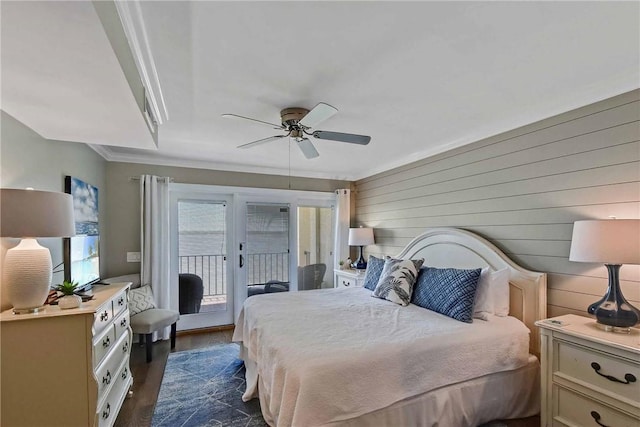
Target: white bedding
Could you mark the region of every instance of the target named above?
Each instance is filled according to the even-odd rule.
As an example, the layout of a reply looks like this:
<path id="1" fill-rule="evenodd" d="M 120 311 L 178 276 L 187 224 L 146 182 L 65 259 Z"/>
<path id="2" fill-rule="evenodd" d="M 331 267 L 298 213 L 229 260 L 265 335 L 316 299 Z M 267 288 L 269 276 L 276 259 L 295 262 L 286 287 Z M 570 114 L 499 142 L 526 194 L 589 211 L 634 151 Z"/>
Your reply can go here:
<path id="1" fill-rule="evenodd" d="M 279 426 L 319 426 L 350 419 L 387 407 L 402 400 L 448 385 L 494 373 L 517 369 L 528 363 L 529 330 L 517 319 L 510 317 L 491 317 L 490 321 L 477 320 L 470 325 L 413 305 L 402 307 L 391 302 L 370 297 L 371 292 L 363 288 L 347 288 L 289 293 L 267 294 L 247 299 L 236 326 L 233 341 L 242 342 L 248 357 L 256 363 L 259 378 L 248 378 L 244 400 L 254 397 L 259 379 L 261 403 L 268 405 L 266 412 L 274 417 L 269 422 Z"/>

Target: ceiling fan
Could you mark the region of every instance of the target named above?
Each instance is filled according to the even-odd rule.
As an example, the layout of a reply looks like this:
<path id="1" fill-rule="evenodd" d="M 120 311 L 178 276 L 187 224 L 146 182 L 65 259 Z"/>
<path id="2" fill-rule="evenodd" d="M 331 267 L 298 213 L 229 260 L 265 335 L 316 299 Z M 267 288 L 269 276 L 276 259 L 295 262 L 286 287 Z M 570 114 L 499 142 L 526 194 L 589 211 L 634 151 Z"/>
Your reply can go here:
<path id="1" fill-rule="evenodd" d="M 281 125 L 234 114 L 223 114 L 222 117 L 229 118 L 238 118 L 264 124 L 278 130 L 284 131 L 285 135 L 277 135 L 254 141 L 238 146 L 238 148 L 247 148 L 289 137 L 294 138 L 299 148 L 307 159 L 317 158 L 319 154 L 310 140 L 307 136 L 311 136 L 318 139 L 322 139 L 362 145 L 366 145 L 372 140 L 370 136 L 328 131 L 317 130 L 313 130 L 317 125 L 336 114 L 338 110 L 332 106 L 321 102 L 316 105 L 312 110 L 296 107 L 283 109 L 280 113 L 281 117 Z"/>

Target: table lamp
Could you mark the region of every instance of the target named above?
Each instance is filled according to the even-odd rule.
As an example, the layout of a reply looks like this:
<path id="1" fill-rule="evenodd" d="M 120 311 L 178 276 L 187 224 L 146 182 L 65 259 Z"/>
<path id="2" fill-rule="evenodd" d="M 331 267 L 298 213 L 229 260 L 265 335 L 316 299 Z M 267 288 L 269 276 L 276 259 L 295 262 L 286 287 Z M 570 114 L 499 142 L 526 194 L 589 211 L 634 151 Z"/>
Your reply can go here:
<path id="1" fill-rule="evenodd" d="M 629 333 L 631 327 L 638 323 L 640 319 L 640 311 L 627 302 L 622 293 L 619 281 L 619 270 L 623 264 L 640 264 L 640 219 L 611 219 L 609 220 L 587 220 L 574 222 L 573 232 L 569 260 L 580 262 L 595 262 L 604 263 L 608 271 L 608 288 L 603 298 L 588 306 L 588 313 L 596 316 L 598 326 L 608 331 Z"/>
<path id="2" fill-rule="evenodd" d="M 367 263 L 363 256 L 363 246 L 373 244 L 374 240 L 373 229 L 369 228 L 359 227 L 361 228 L 349 228 L 349 235 L 348 244 L 351 246 L 359 246 L 359 257 L 353 265 L 356 269 L 366 269 Z"/>
<path id="3" fill-rule="evenodd" d="M 69 237 L 75 235 L 75 228 L 73 210 L 73 200 L 71 194 L 43 191 L 1 188 L 0 193 L 0 237 L 8 237 L 21 238 L 20 243 L 6 252 L 3 271 L 3 286 L 6 286 L 7 296 L 15 314 L 38 312 L 43 307 L 50 289 L 52 277 L 52 263 L 49 249 L 43 247 L 37 242 L 36 237 Z"/>

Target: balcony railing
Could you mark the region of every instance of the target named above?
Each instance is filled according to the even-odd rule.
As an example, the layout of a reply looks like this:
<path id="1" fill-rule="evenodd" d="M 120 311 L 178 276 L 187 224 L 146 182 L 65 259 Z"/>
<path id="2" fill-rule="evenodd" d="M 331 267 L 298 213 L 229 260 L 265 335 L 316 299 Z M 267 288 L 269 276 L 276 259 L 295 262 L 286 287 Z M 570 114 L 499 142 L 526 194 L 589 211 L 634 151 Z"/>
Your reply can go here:
<path id="1" fill-rule="evenodd" d="M 227 269 L 226 268 L 226 255 L 222 254 L 214 254 L 212 255 L 203 255 L 179 256 L 179 273 L 188 273 L 195 274 L 201 277 L 203 281 L 204 292 L 204 296 L 226 295 L 227 291 L 226 280 Z"/>
<path id="2" fill-rule="evenodd" d="M 289 282 L 289 252 L 280 252 L 278 253 L 262 253 L 246 255 L 247 277 L 247 285 L 263 284 L 271 280 L 276 280 L 284 282 Z"/>
<path id="3" fill-rule="evenodd" d="M 227 258 L 225 254 L 205 254 L 201 255 L 179 256 L 179 273 L 191 273 L 202 277 L 204 289 L 204 296 L 226 295 L 227 291 L 226 279 L 228 272 L 226 265 Z M 250 254 L 245 256 L 245 263 L 247 270 L 247 285 L 262 284 L 270 280 L 289 282 L 289 252 L 280 252 L 278 253 L 268 253 Z"/>

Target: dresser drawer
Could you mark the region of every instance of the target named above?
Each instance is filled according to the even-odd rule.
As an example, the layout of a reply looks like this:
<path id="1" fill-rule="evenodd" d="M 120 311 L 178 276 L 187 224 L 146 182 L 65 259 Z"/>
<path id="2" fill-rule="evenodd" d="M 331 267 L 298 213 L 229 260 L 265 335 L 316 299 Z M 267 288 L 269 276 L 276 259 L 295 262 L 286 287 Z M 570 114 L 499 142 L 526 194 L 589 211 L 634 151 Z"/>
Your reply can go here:
<path id="1" fill-rule="evenodd" d="M 121 366 L 124 360 L 128 358 L 129 334 L 124 334 L 111 348 L 104 361 L 96 372 L 96 377 L 98 384 L 98 401 L 102 399 L 112 383 L 115 382 L 118 370 Z M 122 351 L 126 348 L 127 351 Z"/>
<path id="2" fill-rule="evenodd" d="M 125 310 L 128 306 L 128 293 L 125 291 L 116 296 L 112 301 L 114 317 L 116 317 Z"/>
<path id="3" fill-rule="evenodd" d="M 115 331 L 116 339 L 118 339 L 129 330 L 129 312 L 130 311 L 126 310 L 116 318 L 114 323 L 116 332 Z"/>
<path id="4" fill-rule="evenodd" d="M 94 314 L 94 323 L 93 327 L 94 335 L 98 335 L 102 331 L 111 324 L 113 317 L 112 301 L 111 300 L 99 307 Z"/>
<path id="5" fill-rule="evenodd" d="M 113 425 L 117 416 L 119 410 L 129 388 L 132 382 L 128 358 L 121 366 L 113 380 L 113 385 L 109 391 L 108 394 L 98 407 L 98 411 L 96 414 L 97 422 L 96 424 L 100 427 L 108 427 Z"/>
<path id="6" fill-rule="evenodd" d="M 553 426 L 565 426 L 580 427 L 587 426 L 632 427 L 638 427 L 640 420 L 633 418 L 614 409 L 583 396 L 572 392 L 562 387 L 554 386 L 554 398 L 557 399 L 557 412 L 553 414 Z"/>
<path id="7" fill-rule="evenodd" d="M 116 342 L 115 328 L 112 323 L 102 334 L 94 338 L 93 343 L 93 357 L 94 367 L 98 367 L 101 362 L 104 358 L 111 350 L 115 346 Z"/>
<path id="8" fill-rule="evenodd" d="M 618 399 L 626 399 L 640 406 L 640 365 L 628 360 L 605 354 L 578 346 L 564 341 L 556 341 L 557 363 L 554 367 L 554 375 L 560 375 L 565 378 L 606 394 Z"/>

